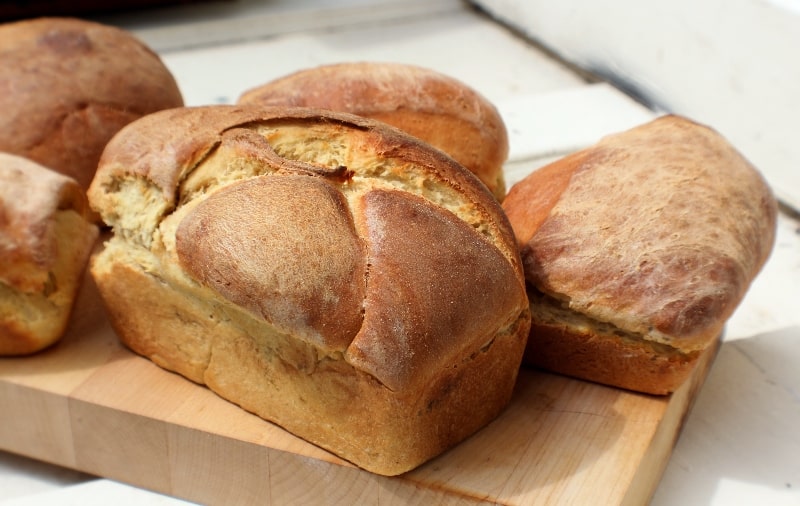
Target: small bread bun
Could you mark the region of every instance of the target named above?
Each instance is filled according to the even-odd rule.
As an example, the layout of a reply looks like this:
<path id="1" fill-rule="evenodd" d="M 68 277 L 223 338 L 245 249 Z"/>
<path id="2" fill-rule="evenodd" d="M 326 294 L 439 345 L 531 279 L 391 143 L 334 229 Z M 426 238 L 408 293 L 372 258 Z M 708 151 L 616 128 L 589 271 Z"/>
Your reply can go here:
<path id="1" fill-rule="evenodd" d="M 150 112 L 183 105 L 183 100 L 175 80 L 158 56 L 128 32 L 114 27 L 72 18 L 39 18 L 0 25 L 0 150 L 25 157 L 74 179 L 86 190 L 94 175 L 101 152 L 107 142 L 122 126 Z"/>
<path id="2" fill-rule="evenodd" d="M 98 234 L 97 227 L 89 221 L 87 200 L 84 192 L 77 182 L 22 157 L 0 153 L 0 268 L 0 355 L 25 355 L 44 349 L 59 340 L 67 325 L 88 258 Z"/>
<path id="3" fill-rule="evenodd" d="M 157 112 L 128 125 L 109 143 L 89 192 L 91 205 L 113 229 L 113 237 L 93 259 L 91 269 L 117 334 L 132 350 L 213 390 L 221 396 L 372 472 L 391 475 L 408 471 L 467 437 L 492 420 L 510 400 L 525 344 L 529 320 L 522 268 L 513 233 L 499 204 L 475 176 L 440 151 L 388 125 L 353 115 L 313 109 L 210 106 Z"/>
<path id="4" fill-rule="evenodd" d="M 678 116 L 665 116 L 643 125 L 606 138 L 593 146 L 543 167 L 512 187 L 503 204 L 521 247 L 533 320 L 525 362 L 560 373 L 641 392 L 664 395 L 677 389 L 691 372 L 700 354 L 719 338 L 725 324 L 769 256 L 775 237 L 777 204 L 761 174 L 716 131 Z"/>
<path id="5" fill-rule="evenodd" d="M 498 200 L 502 200 L 506 190 L 503 171 L 509 148 L 506 127 L 496 108 L 484 97 L 462 82 L 429 69 L 398 63 L 356 62 L 321 66 L 300 71 L 244 92 L 238 102 L 242 104 L 256 103 L 273 106 L 315 107 L 350 113 L 378 120 L 401 129 L 443 151 L 474 173 L 490 190 Z"/>

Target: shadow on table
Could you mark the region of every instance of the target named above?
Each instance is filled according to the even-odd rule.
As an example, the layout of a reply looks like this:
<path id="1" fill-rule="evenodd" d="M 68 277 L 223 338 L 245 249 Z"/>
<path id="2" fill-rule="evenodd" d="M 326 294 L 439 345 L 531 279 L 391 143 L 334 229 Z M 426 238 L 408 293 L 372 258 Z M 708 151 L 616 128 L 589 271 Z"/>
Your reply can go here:
<path id="1" fill-rule="evenodd" d="M 27 496 L 44 491 L 84 482 L 94 478 L 90 475 L 70 469 L 45 463 L 25 457 L 0 451 L 0 502 L 19 497 Z"/>
<path id="2" fill-rule="evenodd" d="M 734 490 L 722 490 L 727 481 L 742 484 L 736 490 L 769 491 L 780 497 L 792 495 L 795 501 L 800 501 L 800 327 L 794 326 L 779 331 L 724 343 L 684 428 L 667 469 L 652 502 L 653 506 L 680 504 L 710 504 Z"/>

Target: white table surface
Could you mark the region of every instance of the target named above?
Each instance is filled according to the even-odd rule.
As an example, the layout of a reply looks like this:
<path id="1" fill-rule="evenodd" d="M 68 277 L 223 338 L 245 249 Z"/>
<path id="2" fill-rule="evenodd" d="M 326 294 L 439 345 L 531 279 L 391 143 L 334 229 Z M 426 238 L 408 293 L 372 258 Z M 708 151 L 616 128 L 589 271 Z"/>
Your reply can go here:
<path id="1" fill-rule="evenodd" d="M 638 124 L 656 115 L 606 84 L 595 83 L 457 0 L 402 1 L 398 0 L 276 0 L 264 2 L 241 0 L 114 16 L 100 19 L 128 28 L 157 50 L 178 80 L 188 105 L 233 102 L 245 89 L 297 69 L 335 61 L 372 60 L 399 61 L 431 67 L 465 81 L 496 103 L 509 127 L 512 148 L 506 176 L 511 184 L 547 161 L 593 142 L 600 136 Z M 783 209 L 773 255 L 728 324 L 721 350 L 688 418 L 652 503 L 656 505 L 800 505 L 800 221 L 792 209 Z M 94 505 L 186 504 L 183 501 L 0 451 L 0 506 L 57 504 Z"/>

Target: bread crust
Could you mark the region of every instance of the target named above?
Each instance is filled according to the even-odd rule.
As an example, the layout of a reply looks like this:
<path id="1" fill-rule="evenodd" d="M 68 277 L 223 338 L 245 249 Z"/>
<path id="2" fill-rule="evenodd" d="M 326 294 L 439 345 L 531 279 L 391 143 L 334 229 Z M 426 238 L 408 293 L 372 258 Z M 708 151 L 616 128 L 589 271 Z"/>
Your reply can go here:
<path id="1" fill-rule="evenodd" d="M 54 17 L 19 21 L 0 25 L 0 116 L 0 150 L 26 157 L 76 180 L 85 190 L 92 180 L 101 153 L 106 143 L 121 127 L 135 119 L 151 112 L 183 105 L 183 99 L 174 78 L 158 56 L 130 33 L 117 28 L 79 19 Z"/>
<path id="2" fill-rule="evenodd" d="M 478 176 L 498 200 L 503 200 L 506 190 L 503 169 L 509 151 L 508 136 L 504 122 L 493 104 L 472 88 L 453 78 L 429 69 L 413 65 L 383 62 L 346 62 L 305 69 L 274 80 L 246 91 L 239 98 L 239 104 L 261 104 L 270 106 L 322 108 L 355 114 L 385 122 L 421 139 L 448 154 Z"/>
<path id="3" fill-rule="evenodd" d="M 629 390 L 656 395 L 667 395 L 679 388 L 690 375 L 702 353 L 698 352 L 687 353 L 666 353 L 654 350 L 648 343 L 621 340 L 616 336 L 604 336 L 563 325 L 546 324 L 537 322 L 531 328 L 536 337 L 536 345 L 526 349 L 524 363 L 569 376 Z"/>
<path id="4" fill-rule="evenodd" d="M 494 419 L 511 397 L 530 322 L 520 259 L 511 228 L 497 201 L 472 174 L 444 154 L 392 127 L 357 116 L 303 108 L 211 106 L 159 112 L 131 124 L 109 143 L 89 193 L 91 204 L 113 228 L 114 236 L 92 263 L 92 271 L 118 334 L 129 347 L 164 367 L 208 386 L 222 396 L 368 470 L 382 474 L 401 474 L 440 453 Z"/>
<path id="5" fill-rule="evenodd" d="M 515 229 L 520 246 L 531 300 L 551 308 L 534 311 L 529 356 L 561 356 L 533 363 L 557 370 L 586 371 L 587 378 L 645 391 L 670 391 L 691 368 L 686 365 L 720 336 L 723 327 L 772 251 L 778 205 L 760 173 L 717 132 L 682 117 L 668 115 L 636 128 L 602 139 L 598 144 L 551 164 L 512 188 L 503 205 Z M 577 350 L 593 339 L 591 326 L 609 325 L 622 334 L 640 340 L 642 357 L 663 362 L 665 352 L 683 354 L 679 365 L 670 359 L 667 369 L 674 368 L 674 378 L 660 382 L 658 373 L 646 380 L 623 381 L 619 377 L 629 365 L 609 366 L 600 380 L 589 365 L 569 364 L 567 360 L 614 362 L 610 359 L 628 360 L 615 339 L 593 340 L 597 355 L 574 359 Z M 562 308 L 587 319 L 580 322 L 591 327 L 588 331 L 568 322 L 560 338 L 545 319 L 556 319 Z M 536 194 L 543 187 L 555 191 L 544 199 Z"/>
<path id="6" fill-rule="evenodd" d="M 49 346 L 60 338 L 67 324 L 89 255 L 98 234 L 97 227 L 87 221 L 88 207 L 86 197 L 77 182 L 24 158 L 0 152 L 0 255 L 4 261 L 0 265 L 0 355 L 20 355 L 33 353 Z"/>

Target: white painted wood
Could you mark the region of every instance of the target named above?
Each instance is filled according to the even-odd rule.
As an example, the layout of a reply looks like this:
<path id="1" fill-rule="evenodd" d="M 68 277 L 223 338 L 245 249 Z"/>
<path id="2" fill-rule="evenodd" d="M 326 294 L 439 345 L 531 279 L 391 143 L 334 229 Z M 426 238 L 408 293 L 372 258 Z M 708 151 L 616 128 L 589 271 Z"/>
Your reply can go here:
<path id="1" fill-rule="evenodd" d="M 456 13 L 464 10 L 464 2 L 460 0 L 247 0 L 226 1 L 203 1 L 202 2 L 100 16 L 97 20 L 104 23 L 123 26 L 134 32 L 155 51 L 162 52 L 204 46 L 228 44 L 247 40 L 260 39 L 293 32 L 339 29 L 350 26 L 379 23 Z"/>
<path id="2" fill-rule="evenodd" d="M 797 1 L 735 0 L 676 0 L 669 2 L 642 2 L 634 0 L 614 0 L 599 2 L 576 0 L 472 0 L 498 19 L 513 26 L 578 66 L 600 73 L 618 84 L 632 89 L 666 110 L 683 114 L 710 125 L 721 132 L 764 172 L 777 194 L 786 202 L 800 209 L 800 124 L 800 59 L 797 54 L 800 43 L 800 10 Z"/>
<path id="3" fill-rule="evenodd" d="M 585 80 L 536 48 L 526 43 L 502 27 L 463 7 L 460 12 L 439 16 L 400 20 L 378 24 L 350 26 L 345 29 L 291 33 L 278 37 L 217 46 L 165 51 L 161 54 L 165 63 L 175 76 L 189 105 L 234 102 L 243 91 L 293 71 L 328 63 L 365 60 L 411 63 L 435 69 L 467 83 L 497 104 L 511 98 L 585 86 Z M 139 33 L 134 25 L 133 33 Z"/>
<path id="4" fill-rule="evenodd" d="M 585 86 L 562 89 L 547 93 L 540 93 L 514 97 L 501 101 L 497 105 L 508 129 L 510 147 L 509 162 L 516 163 L 528 160 L 568 154 L 595 143 L 603 136 L 632 128 L 655 118 L 657 114 L 635 101 L 617 89 L 604 82 Z"/>
<path id="5" fill-rule="evenodd" d="M 800 437 L 797 430 L 800 410 L 800 324 L 748 339 L 726 342 L 721 348 L 711 372 L 697 400 L 652 502 L 652 506 L 693 505 L 729 506 L 734 505 L 797 506 L 800 502 Z"/>
<path id="6" fill-rule="evenodd" d="M 49 505 L 72 506 L 188 506 L 192 503 L 161 494 L 156 493 L 107 479 L 98 479 L 72 485 L 66 487 L 18 497 L 4 501 L 0 500 L 0 506 L 44 506 Z"/>
<path id="7" fill-rule="evenodd" d="M 21 456 L 0 451 L 0 504 L 13 498 L 26 497 L 54 490 L 58 491 L 67 486 L 91 480 L 90 476 L 74 470 L 48 464 Z"/>

